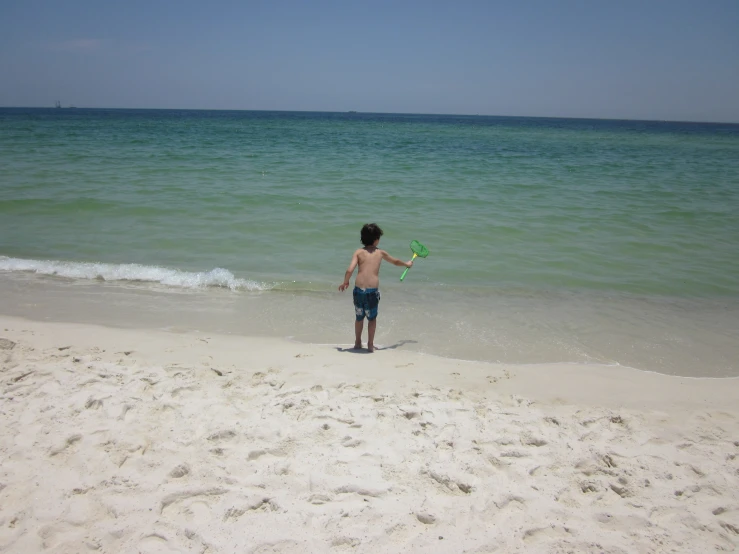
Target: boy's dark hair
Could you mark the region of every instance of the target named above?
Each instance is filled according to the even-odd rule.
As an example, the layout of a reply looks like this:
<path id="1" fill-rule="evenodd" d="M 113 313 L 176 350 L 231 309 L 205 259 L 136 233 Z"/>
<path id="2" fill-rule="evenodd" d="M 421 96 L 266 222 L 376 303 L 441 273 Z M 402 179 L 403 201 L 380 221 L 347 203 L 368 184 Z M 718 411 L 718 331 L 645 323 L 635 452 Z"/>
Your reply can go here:
<path id="1" fill-rule="evenodd" d="M 373 223 L 368 223 L 363 226 L 361 230 L 361 241 L 363 245 L 368 246 L 372 245 L 373 243 L 383 235 L 383 231 L 377 224 Z"/>

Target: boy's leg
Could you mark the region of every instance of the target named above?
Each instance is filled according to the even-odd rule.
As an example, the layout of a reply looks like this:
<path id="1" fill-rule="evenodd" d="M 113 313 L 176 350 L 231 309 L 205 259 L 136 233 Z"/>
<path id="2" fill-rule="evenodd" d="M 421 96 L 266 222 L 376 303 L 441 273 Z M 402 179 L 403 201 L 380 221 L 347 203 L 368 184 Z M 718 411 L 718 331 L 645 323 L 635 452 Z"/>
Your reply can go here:
<path id="1" fill-rule="evenodd" d="M 361 341 L 361 337 L 363 329 L 363 319 L 361 320 L 355 321 L 355 343 L 354 348 L 361 348 L 362 346 Z"/>
<path id="2" fill-rule="evenodd" d="M 376 319 L 368 320 L 368 348 L 369 352 L 374 352 L 374 338 L 376 327 L 377 320 Z"/>

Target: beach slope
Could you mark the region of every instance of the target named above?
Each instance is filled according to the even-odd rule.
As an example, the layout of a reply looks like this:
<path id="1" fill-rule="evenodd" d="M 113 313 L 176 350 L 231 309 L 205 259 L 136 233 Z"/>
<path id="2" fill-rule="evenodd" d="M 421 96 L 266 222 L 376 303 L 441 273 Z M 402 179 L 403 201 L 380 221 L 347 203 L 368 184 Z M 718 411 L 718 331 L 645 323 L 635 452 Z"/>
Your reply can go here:
<path id="1" fill-rule="evenodd" d="M 372 356 L 326 345 L 307 345 L 269 338 L 106 328 L 0 317 L 0 552 L 342 552 L 677 552 L 734 551 L 739 543 L 739 380 L 670 377 L 621 367 L 556 365 L 516 366 L 457 361 L 402 351 L 402 344 L 382 346 Z"/>

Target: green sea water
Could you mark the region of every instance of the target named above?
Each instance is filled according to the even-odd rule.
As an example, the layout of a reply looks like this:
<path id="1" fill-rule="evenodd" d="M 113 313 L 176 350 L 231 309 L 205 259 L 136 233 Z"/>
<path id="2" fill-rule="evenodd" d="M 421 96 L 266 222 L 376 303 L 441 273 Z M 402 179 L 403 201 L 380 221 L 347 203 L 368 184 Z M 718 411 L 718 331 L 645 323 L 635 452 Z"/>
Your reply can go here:
<path id="1" fill-rule="evenodd" d="M 435 354 L 515 362 L 598 361 L 668 371 L 673 367 L 710 367 L 712 376 L 739 373 L 739 216 L 739 125 L 719 124 L 418 115 L 142 110 L 0 109 L 0 275 L 11 312 L 24 314 L 19 298 L 33 286 L 73 288 L 91 302 L 93 290 L 107 300 L 124 291 L 155 296 L 161 303 L 187 292 L 188 304 L 200 306 L 188 321 L 224 331 L 253 330 L 255 319 L 274 334 L 321 342 L 338 341 L 351 316 L 350 300 L 335 293 L 364 223 L 375 221 L 386 231 L 380 245 L 396 257 L 410 258 L 409 241 L 420 240 L 432 253 L 417 263 L 401 286 L 399 268 L 387 267 L 382 272 L 384 337 L 389 345 L 400 335 L 411 347 Z M 151 322 L 166 326 L 167 320 L 151 314 Z M 140 299 L 134 295 L 125 301 L 130 308 Z M 248 312 L 257 301 L 259 318 Z"/>

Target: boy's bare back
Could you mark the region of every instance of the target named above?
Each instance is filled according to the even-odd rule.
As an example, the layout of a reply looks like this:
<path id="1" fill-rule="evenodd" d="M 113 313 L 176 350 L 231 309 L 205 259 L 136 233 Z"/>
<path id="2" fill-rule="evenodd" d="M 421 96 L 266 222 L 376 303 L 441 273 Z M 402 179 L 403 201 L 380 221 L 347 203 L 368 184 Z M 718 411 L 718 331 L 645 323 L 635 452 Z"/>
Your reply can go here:
<path id="1" fill-rule="evenodd" d="M 381 262 L 388 255 L 385 251 L 373 246 L 369 246 L 357 250 L 355 253 L 358 265 L 358 272 L 355 281 L 355 286 L 365 289 L 370 288 L 379 288 L 379 273 Z"/>
<path id="2" fill-rule="evenodd" d="M 349 278 L 358 266 L 358 271 L 355 281 L 355 286 L 363 289 L 374 288 L 379 288 L 379 274 L 381 262 L 384 260 L 394 265 L 408 267 L 412 266 L 412 262 L 404 262 L 390 255 L 385 251 L 378 248 L 374 245 L 369 245 L 355 251 L 346 273 L 345 281 L 338 289 L 344 291 L 349 285 Z"/>

